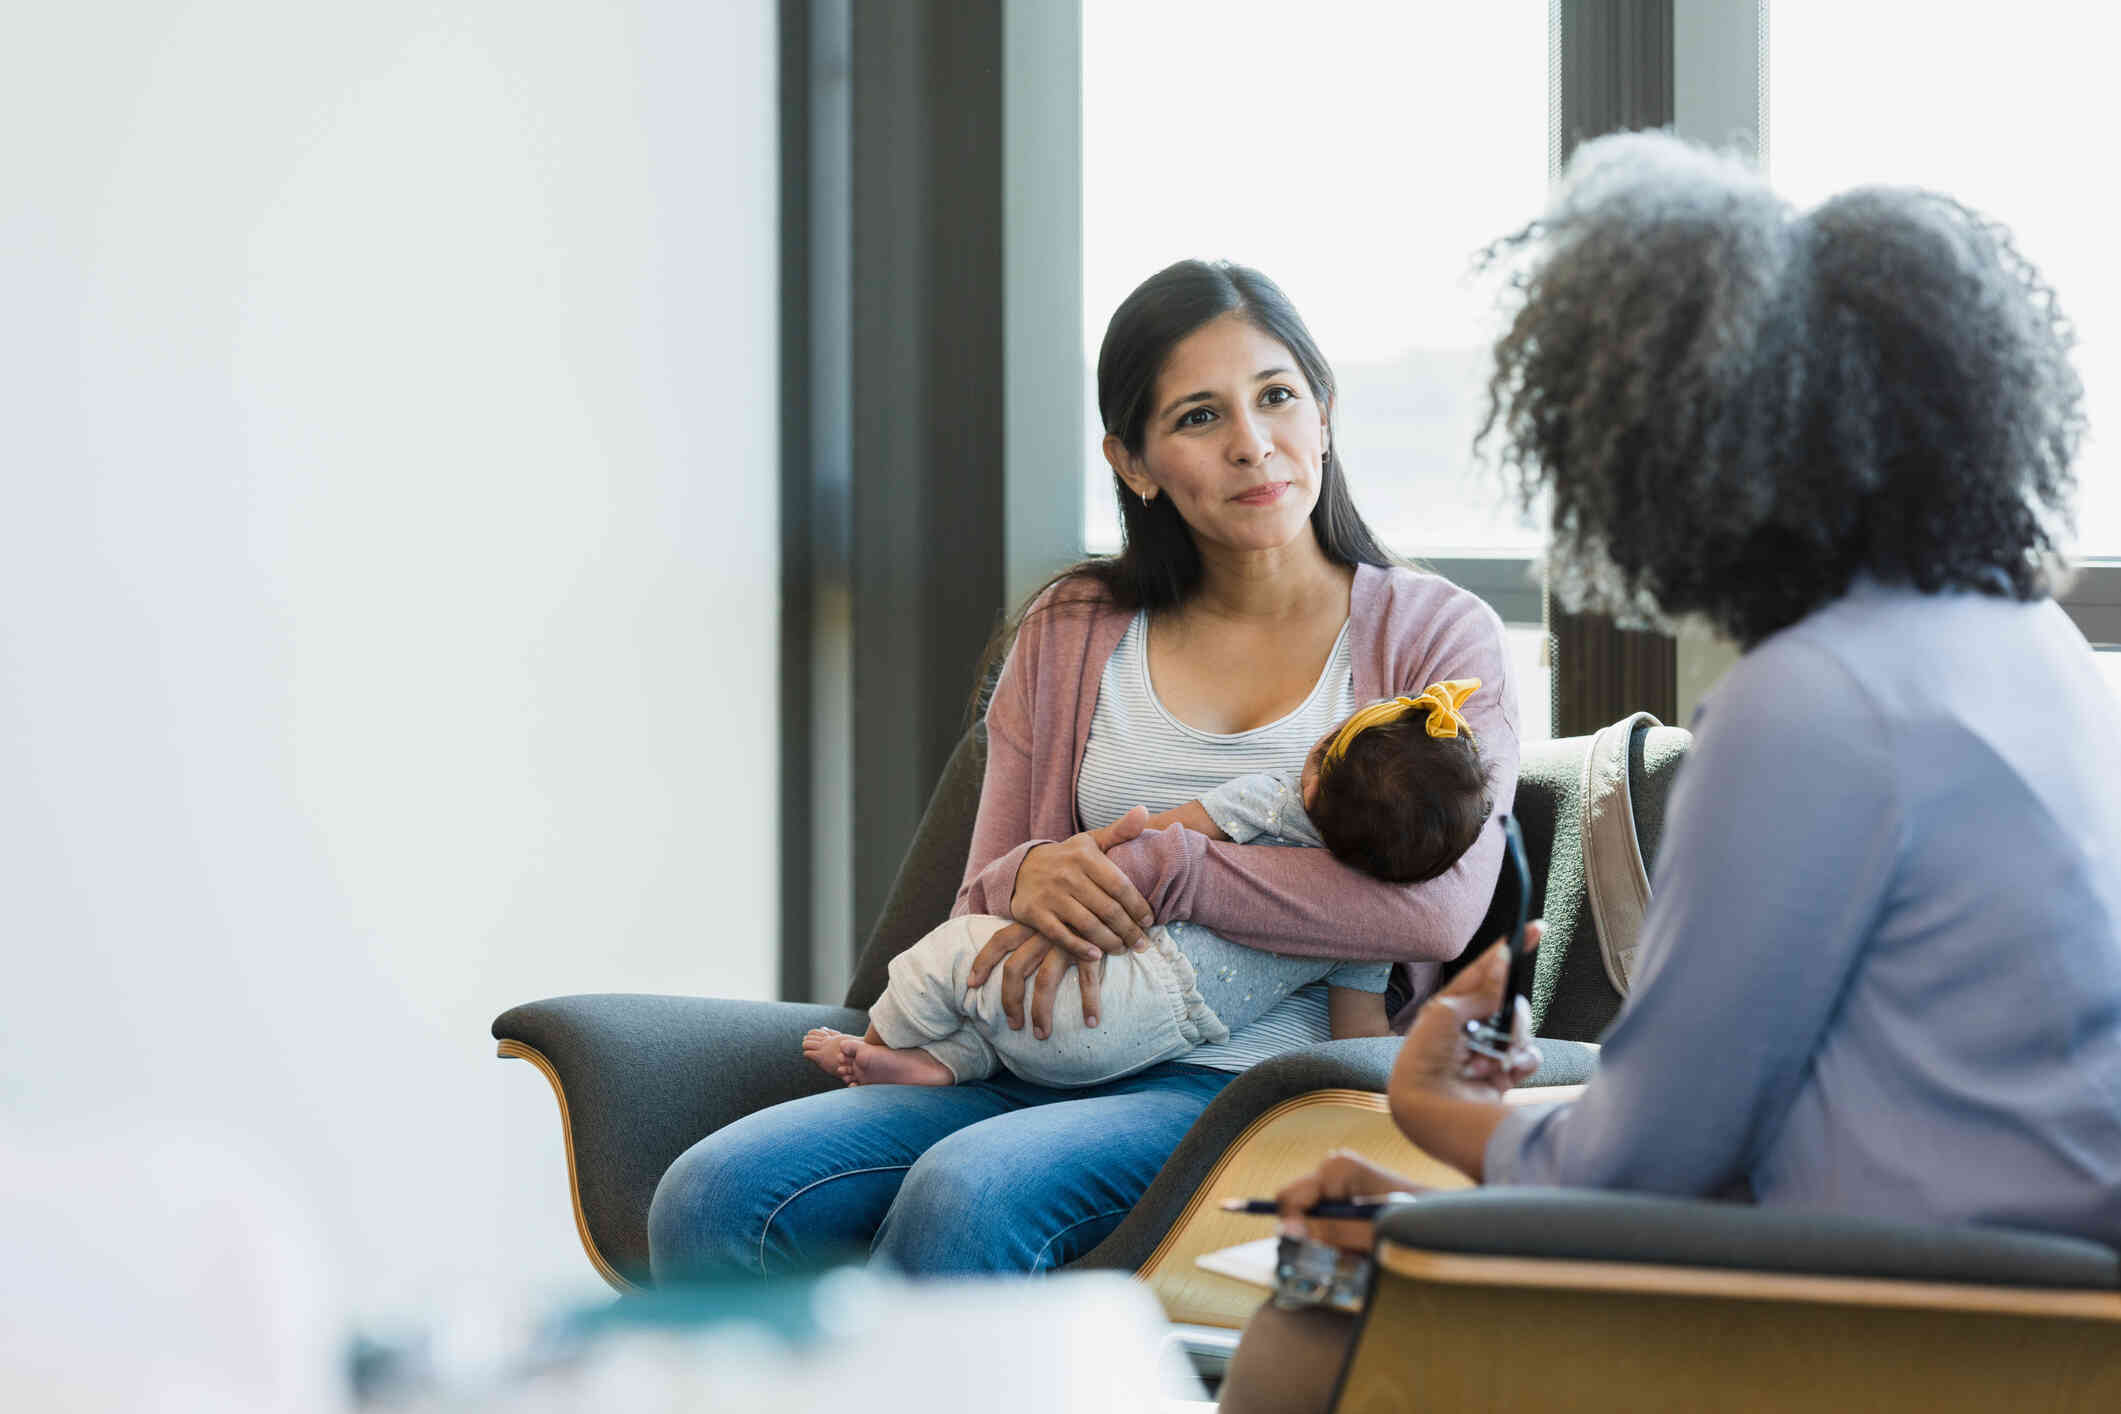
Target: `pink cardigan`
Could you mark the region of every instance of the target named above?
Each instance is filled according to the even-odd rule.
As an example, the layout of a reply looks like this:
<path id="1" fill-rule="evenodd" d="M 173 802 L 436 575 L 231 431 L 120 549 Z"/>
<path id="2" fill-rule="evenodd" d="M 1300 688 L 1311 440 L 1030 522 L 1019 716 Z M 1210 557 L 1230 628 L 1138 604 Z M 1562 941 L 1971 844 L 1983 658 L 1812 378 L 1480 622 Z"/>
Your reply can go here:
<path id="1" fill-rule="evenodd" d="M 1417 885 L 1385 884 L 1343 864 L 1323 850 L 1224 843 L 1182 828 L 1149 832 L 1109 852 L 1162 920 L 1189 919 L 1242 943 L 1279 953 L 1400 962 L 1417 1001 L 1433 989 L 1437 961 L 1457 956 L 1485 914 L 1500 875 L 1501 826 L 1493 819 L 1476 844 L 1444 875 Z M 1026 618 L 986 709 L 987 761 L 966 873 L 953 912 L 1008 915 L 1018 869 L 1029 848 L 1077 833 L 1076 785 L 1104 669 L 1133 615 L 1112 605 L 1100 585 L 1078 580 L 1057 585 Z M 1365 566 L 1357 568 L 1349 611 L 1355 700 L 1417 693 L 1436 680 L 1479 676 L 1484 686 L 1468 701 L 1466 714 L 1488 768 L 1498 818 L 1513 800 L 1519 762 L 1517 707 L 1501 620 L 1482 600 L 1437 575 Z"/>

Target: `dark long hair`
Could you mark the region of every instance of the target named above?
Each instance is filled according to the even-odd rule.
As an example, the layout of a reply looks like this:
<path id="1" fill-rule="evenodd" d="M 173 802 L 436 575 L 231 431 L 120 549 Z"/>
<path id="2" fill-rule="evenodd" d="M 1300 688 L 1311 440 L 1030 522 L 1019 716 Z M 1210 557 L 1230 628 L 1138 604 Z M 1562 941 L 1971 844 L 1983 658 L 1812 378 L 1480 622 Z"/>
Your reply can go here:
<path id="1" fill-rule="evenodd" d="M 1212 320 L 1234 312 L 1288 349 L 1327 415 L 1327 452 L 1311 525 L 1325 558 L 1337 565 L 1397 566 L 1360 515 L 1349 493 L 1333 423 L 1337 388 L 1332 370 L 1294 306 L 1276 284 L 1259 271 L 1225 261 L 1182 260 L 1150 276 L 1123 301 L 1108 323 L 1098 359 L 1098 405 L 1104 429 L 1135 455 L 1141 452 L 1159 377 L 1175 346 Z M 1114 472 L 1113 483 L 1122 525 L 1122 547 L 1118 555 L 1089 557 L 1054 576 L 1010 616 L 990 642 L 979 677 L 981 702 L 1023 619 L 1054 587 L 1073 580 L 1102 589 L 1102 597 L 1123 611 L 1158 610 L 1183 602 L 1198 588 L 1204 567 L 1190 530 L 1168 495 L 1143 504 Z M 1100 595 L 1052 595 L 1046 603 L 1087 605 Z"/>

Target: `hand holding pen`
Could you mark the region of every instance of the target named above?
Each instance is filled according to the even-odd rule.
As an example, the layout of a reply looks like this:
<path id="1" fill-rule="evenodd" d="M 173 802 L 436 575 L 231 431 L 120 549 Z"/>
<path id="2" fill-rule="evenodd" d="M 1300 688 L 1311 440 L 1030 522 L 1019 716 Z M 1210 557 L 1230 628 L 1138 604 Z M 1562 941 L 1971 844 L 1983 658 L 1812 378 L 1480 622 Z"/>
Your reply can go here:
<path id="1" fill-rule="evenodd" d="M 1419 1195 L 1403 1191 L 1347 1200 L 1324 1200 L 1310 1207 L 1301 1215 L 1307 1218 L 1364 1221 L 1371 1221 L 1388 1206 L 1413 1200 Z M 1281 1207 L 1275 1198 L 1225 1198 L 1220 1205 L 1223 1211 L 1237 1214 L 1270 1216 L 1280 1214 Z"/>
<path id="2" fill-rule="evenodd" d="M 1371 1246 L 1374 1217 L 1384 1205 L 1418 1198 L 1425 1187 L 1344 1148 L 1330 1153 L 1316 1169 L 1282 1188 L 1272 1200 L 1273 1209 L 1281 1216 L 1280 1232 L 1285 1236 L 1307 1237 L 1351 1251 L 1367 1252 Z"/>

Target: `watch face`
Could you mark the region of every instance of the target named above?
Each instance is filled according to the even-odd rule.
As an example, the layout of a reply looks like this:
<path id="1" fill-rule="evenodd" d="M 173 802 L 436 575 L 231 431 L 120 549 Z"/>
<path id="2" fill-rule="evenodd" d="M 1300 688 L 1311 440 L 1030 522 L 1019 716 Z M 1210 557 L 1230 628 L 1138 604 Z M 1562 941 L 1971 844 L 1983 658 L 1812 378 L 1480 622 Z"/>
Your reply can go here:
<path id="1" fill-rule="evenodd" d="M 1361 1310 L 1371 1271 L 1370 1258 L 1307 1238 L 1283 1236 L 1278 1244 L 1273 1303 L 1282 1310 L 1320 1306 L 1353 1314 Z"/>

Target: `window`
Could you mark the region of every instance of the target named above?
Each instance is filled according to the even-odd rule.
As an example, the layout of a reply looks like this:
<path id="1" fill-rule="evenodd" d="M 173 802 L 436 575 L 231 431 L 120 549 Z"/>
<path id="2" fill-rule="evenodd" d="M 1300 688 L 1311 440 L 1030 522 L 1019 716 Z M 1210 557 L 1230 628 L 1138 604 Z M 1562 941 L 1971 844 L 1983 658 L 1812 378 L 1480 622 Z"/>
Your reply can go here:
<path id="1" fill-rule="evenodd" d="M 1259 268 L 1284 288 L 1309 323 L 1341 383 L 1337 436 L 1358 506 L 1388 545 L 1407 555 L 1536 550 L 1543 533 L 1507 503 L 1499 476 L 1473 459 L 1470 443 L 1484 409 L 1489 350 L 1497 333 L 1494 283 L 1470 278 L 1475 253 L 1538 214 L 1547 192 L 1548 14 L 1545 4 L 1320 6 L 1309 9 L 1239 0 L 1208 6 L 1171 0 L 1083 0 L 1084 330 L 1086 401 L 1084 504 L 1088 548 L 1116 550 L 1119 526 L 1096 413 L 1094 365 L 1106 318 L 1136 283 L 1176 259 L 1222 257 Z"/>
<path id="2" fill-rule="evenodd" d="M 1769 151 L 1773 181 L 1790 198 L 1805 206 L 1852 186 L 1880 182 L 1931 187 L 1948 193 L 2012 228 L 2021 250 L 2051 284 L 2078 331 L 2077 363 L 2094 432 L 2121 419 L 2121 286 L 2106 225 L 2096 217 L 2108 179 L 2100 163 L 2112 129 L 2109 83 L 2121 18 L 2111 8 L 2051 0 L 2030 0 L 2007 8 L 1777 4 L 1768 29 Z M 2117 442 L 2110 430 L 2104 443 L 2088 439 L 2080 458 L 2079 553 L 2088 556 L 2121 556 L 2121 486 L 2111 472 Z"/>

